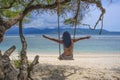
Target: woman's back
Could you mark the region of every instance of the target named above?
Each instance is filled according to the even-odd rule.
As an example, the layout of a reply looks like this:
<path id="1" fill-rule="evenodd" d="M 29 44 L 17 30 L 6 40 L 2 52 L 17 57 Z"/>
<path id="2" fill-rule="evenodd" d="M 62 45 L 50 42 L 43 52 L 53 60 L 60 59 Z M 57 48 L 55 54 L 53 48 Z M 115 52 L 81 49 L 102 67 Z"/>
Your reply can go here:
<path id="1" fill-rule="evenodd" d="M 72 40 L 71 39 L 71 44 L 68 48 L 63 45 L 64 46 L 64 50 L 63 54 L 67 56 L 74 54 L 73 53 L 73 48 L 74 44 Z"/>

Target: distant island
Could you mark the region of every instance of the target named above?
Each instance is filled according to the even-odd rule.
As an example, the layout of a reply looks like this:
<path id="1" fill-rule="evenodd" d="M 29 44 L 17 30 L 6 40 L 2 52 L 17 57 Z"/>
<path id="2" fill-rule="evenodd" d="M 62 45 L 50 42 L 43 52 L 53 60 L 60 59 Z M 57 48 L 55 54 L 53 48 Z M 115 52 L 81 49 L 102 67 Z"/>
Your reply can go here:
<path id="1" fill-rule="evenodd" d="M 58 29 L 57 28 L 51 29 L 47 28 L 43 29 L 31 28 L 23 28 L 23 33 L 26 34 L 58 34 Z M 95 35 L 99 34 L 100 30 L 101 29 L 96 29 L 94 30 L 82 28 L 77 28 L 76 34 L 82 34 L 80 35 L 88 34 Z M 7 31 L 6 34 L 6 35 L 19 34 L 19 28 L 17 27 L 13 27 Z M 103 29 L 102 31 L 102 35 L 120 35 L 120 32 L 116 32 L 108 31 Z M 62 33 L 65 31 L 69 31 L 72 35 L 74 33 L 74 29 L 72 28 L 61 28 L 60 31 Z"/>

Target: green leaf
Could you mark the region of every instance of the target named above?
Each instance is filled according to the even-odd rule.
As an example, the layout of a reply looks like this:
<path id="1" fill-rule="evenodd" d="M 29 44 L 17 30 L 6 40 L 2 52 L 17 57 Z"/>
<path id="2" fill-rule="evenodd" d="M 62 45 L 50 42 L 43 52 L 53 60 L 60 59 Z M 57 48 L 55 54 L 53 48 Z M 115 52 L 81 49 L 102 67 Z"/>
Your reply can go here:
<path id="1" fill-rule="evenodd" d="M 48 4 L 50 4 L 50 0 L 47 0 Z"/>
<path id="2" fill-rule="evenodd" d="M 75 21 L 74 19 L 70 18 L 68 20 L 67 18 L 64 22 L 65 25 L 72 24 L 73 25 Z"/>

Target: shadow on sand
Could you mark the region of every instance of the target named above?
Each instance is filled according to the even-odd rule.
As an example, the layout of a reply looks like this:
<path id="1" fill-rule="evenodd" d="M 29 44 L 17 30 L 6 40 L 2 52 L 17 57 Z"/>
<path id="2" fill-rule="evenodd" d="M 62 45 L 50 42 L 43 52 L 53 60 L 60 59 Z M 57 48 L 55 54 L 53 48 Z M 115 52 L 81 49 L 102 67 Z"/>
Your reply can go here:
<path id="1" fill-rule="evenodd" d="M 36 71 L 36 74 L 39 70 L 39 77 L 41 77 L 41 79 L 39 80 L 66 80 L 66 79 L 74 74 L 76 74 L 76 72 L 78 69 L 74 67 L 70 66 L 72 67 L 68 66 L 64 66 L 56 65 L 58 66 L 45 64 L 42 66 L 37 66 L 38 68 L 33 71 L 33 73 L 34 75 Z"/>

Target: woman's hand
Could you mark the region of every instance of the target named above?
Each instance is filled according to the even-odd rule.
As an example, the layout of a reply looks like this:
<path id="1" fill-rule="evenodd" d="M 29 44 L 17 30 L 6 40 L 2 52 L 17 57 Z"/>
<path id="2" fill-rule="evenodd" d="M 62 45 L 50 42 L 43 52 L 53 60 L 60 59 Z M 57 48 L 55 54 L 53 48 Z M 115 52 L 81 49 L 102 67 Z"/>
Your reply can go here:
<path id="1" fill-rule="evenodd" d="M 43 35 L 41 35 L 45 38 L 47 38 L 47 36 Z"/>
<path id="2" fill-rule="evenodd" d="M 92 38 L 91 37 L 91 36 L 87 36 L 86 39 Z"/>

